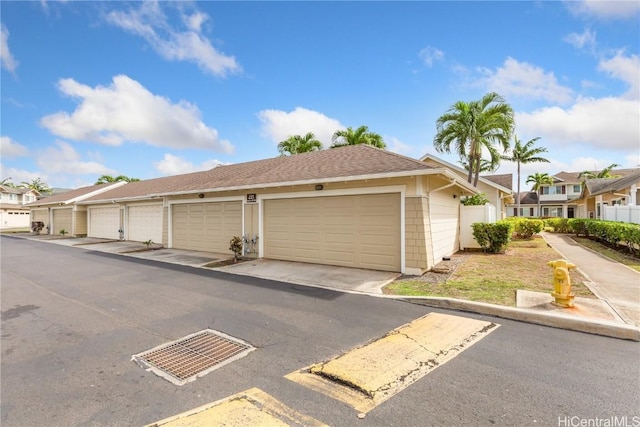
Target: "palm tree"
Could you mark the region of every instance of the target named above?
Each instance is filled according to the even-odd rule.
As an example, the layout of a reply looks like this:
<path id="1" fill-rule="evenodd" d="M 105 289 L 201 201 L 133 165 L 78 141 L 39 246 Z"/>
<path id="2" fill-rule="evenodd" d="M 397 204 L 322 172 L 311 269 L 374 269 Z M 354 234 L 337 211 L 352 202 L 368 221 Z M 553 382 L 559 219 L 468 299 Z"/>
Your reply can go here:
<path id="1" fill-rule="evenodd" d="M 549 160 L 542 157 L 538 157 L 539 154 L 547 152 L 547 149 L 543 147 L 534 147 L 534 144 L 541 138 L 537 137 L 532 139 L 523 145 L 516 135 L 514 135 L 514 143 L 515 143 L 510 156 L 502 156 L 502 159 L 505 160 L 517 163 L 517 207 L 516 216 L 520 216 L 520 174 L 521 170 L 520 168 L 521 164 L 525 164 L 539 162 L 549 162 Z"/>
<path id="2" fill-rule="evenodd" d="M 386 145 L 381 135 L 369 131 L 367 126 L 361 126 L 356 129 L 349 127 L 345 130 L 339 130 L 335 132 L 332 137 L 332 143 L 331 148 L 334 148 L 349 145 L 367 144 L 381 149 L 385 149 Z"/>
<path id="3" fill-rule="evenodd" d="M 304 136 L 298 135 L 294 135 L 283 141 L 278 144 L 278 149 L 282 157 L 288 153 L 290 155 L 308 152 L 320 150 L 322 149 L 322 144 L 311 131 Z"/>
<path id="4" fill-rule="evenodd" d="M 482 159 L 480 163 L 480 171 L 481 173 L 488 172 L 495 172 L 495 171 L 499 165 L 498 165 L 494 163 L 490 160 L 484 159 Z M 459 160 L 459 162 L 458 162 L 465 170 L 469 171 L 469 165 L 467 161 L 465 160 Z"/>
<path id="5" fill-rule="evenodd" d="M 121 181 L 128 182 L 132 182 L 139 181 L 139 179 L 137 178 L 131 178 L 124 175 L 120 175 L 116 177 L 114 177 L 110 175 L 103 175 L 98 179 L 94 185 L 98 185 L 108 183 L 123 182 Z"/>
<path id="6" fill-rule="evenodd" d="M 451 153 L 452 144 L 460 159 L 466 159 L 469 165 L 468 182 L 476 186 L 479 178 L 483 147 L 487 148 L 494 158 L 496 144 L 502 147 L 504 151 L 508 150 L 514 123 L 514 115 L 512 107 L 496 92 L 485 94 L 481 100 L 469 102 L 459 101 L 449 108 L 449 110 L 436 120 L 437 133 L 433 140 L 437 152 Z"/>
<path id="7" fill-rule="evenodd" d="M 614 163 L 604 168 L 599 172 L 595 173 L 590 171 L 585 171 L 579 174 L 578 179 L 582 177 L 586 179 L 600 179 L 602 178 L 607 179 L 619 177 L 616 175 L 612 175 L 611 172 L 613 169 L 621 165 Z"/>
<path id="8" fill-rule="evenodd" d="M 12 182 L 12 178 L 10 177 L 3 179 L 0 181 L 0 185 L 7 187 L 15 188 L 15 184 Z"/>
<path id="9" fill-rule="evenodd" d="M 533 183 L 532 190 L 537 192 L 538 206 L 538 216 L 542 217 L 541 206 L 540 190 L 542 185 L 547 184 L 553 184 L 554 182 L 553 178 L 546 173 L 536 173 L 527 177 L 526 183 Z"/>
<path id="10" fill-rule="evenodd" d="M 46 183 L 42 182 L 40 177 L 39 177 L 29 182 L 25 181 L 21 182 L 20 186 L 18 187 L 24 188 L 28 188 L 36 191 L 42 194 L 46 194 L 44 193 L 50 194 L 52 190 L 49 187 Z"/>

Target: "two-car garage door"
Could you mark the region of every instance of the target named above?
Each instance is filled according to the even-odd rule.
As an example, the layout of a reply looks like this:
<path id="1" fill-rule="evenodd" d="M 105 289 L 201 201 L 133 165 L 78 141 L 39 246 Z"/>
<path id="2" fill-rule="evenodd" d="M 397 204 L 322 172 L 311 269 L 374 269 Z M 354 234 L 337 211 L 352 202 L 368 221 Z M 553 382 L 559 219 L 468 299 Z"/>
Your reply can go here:
<path id="1" fill-rule="evenodd" d="M 400 234 L 401 224 L 400 193 L 385 194 L 355 195 L 343 196 L 298 198 L 264 200 L 264 256 L 268 258 L 391 271 L 401 271 L 401 241 Z"/>

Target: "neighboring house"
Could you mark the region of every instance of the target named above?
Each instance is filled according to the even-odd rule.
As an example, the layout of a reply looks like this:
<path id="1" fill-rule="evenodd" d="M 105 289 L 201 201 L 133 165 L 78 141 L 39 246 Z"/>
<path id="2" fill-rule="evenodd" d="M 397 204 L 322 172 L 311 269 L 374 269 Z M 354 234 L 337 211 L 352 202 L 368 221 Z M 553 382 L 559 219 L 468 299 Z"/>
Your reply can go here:
<path id="1" fill-rule="evenodd" d="M 458 174 L 440 165 L 433 165 L 366 145 L 355 145 L 263 160 L 222 166 L 203 172 L 133 182 L 87 198 L 77 203 L 87 211 L 87 234 L 94 237 L 111 238 L 121 237 L 128 240 L 145 241 L 150 239 L 167 247 L 229 254 L 229 242 L 233 236 L 246 237 L 245 254 L 266 258 L 421 274 L 459 249 L 460 197 L 478 192 Z"/>
<path id="2" fill-rule="evenodd" d="M 0 185 L 0 229 L 30 228 L 29 208 L 24 205 L 34 201 L 39 197 L 40 193 L 35 190 L 27 188 L 16 188 L 4 185 Z"/>
<path id="3" fill-rule="evenodd" d="M 78 202 L 92 196 L 125 184 L 122 182 L 117 183 L 97 185 L 75 189 L 52 195 L 33 202 L 27 205 L 30 211 L 30 218 L 29 227 L 33 221 L 39 221 L 44 223 L 45 229 L 42 234 L 50 234 L 59 235 L 63 229 L 65 233 L 71 236 L 85 236 L 87 233 L 86 207 L 78 205 Z"/>
<path id="4" fill-rule="evenodd" d="M 580 177 L 580 172 L 561 172 L 552 176 L 554 183 L 541 186 L 538 192 L 531 191 L 523 192 L 516 196 L 520 198 L 521 217 L 557 217 L 562 218 L 589 217 L 591 211 L 595 213 L 595 204 L 593 209 L 589 210 L 584 200 L 582 201 L 585 182 L 591 181 Z M 613 176 L 625 177 L 640 172 L 640 169 L 619 169 L 610 171 Z M 515 202 L 507 206 L 507 216 L 516 216 L 517 206 Z M 597 181 L 611 181 L 611 179 L 598 179 Z M 538 212 L 538 203 L 540 203 L 540 212 Z"/>
<path id="5" fill-rule="evenodd" d="M 615 219 L 605 216 L 605 208 L 613 206 L 622 206 L 635 207 L 640 206 L 640 170 L 637 172 L 619 178 L 607 179 L 587 179 L 579 199 L 575 200 L 578 205 L 579 217 L 602 219 Z"/>
<path id="6" fill-rule="evenodd" d="M 496 217 L 499 221 L 507 216 L 507 207 L 508 203 L 512 202 L 512 190 L 513 174 L 501 174 L 499 175 L 480 176 L 477 188 L 478 192 L 484 193 L 491 204 L 496 207 Z M 451 170 L 466 181 L 467 179 L 468 171 L 460 167 L 437 158 L 430 154 L 425 154 L 420 160 L 434 167 L 443 167 Z"/>

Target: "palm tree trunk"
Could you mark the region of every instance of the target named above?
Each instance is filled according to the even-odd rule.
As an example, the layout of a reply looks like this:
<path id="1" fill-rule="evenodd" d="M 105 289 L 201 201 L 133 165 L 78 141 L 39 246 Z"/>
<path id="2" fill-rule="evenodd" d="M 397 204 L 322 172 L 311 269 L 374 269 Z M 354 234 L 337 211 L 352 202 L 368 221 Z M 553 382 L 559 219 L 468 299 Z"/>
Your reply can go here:
<path id="1" fill-rule="evenodd" d="M 517 202 L 517 209 L 515 217 L 516 216 L 520 216 L 520 162 L 517 162 L 517 196 L 516 194 Z"/>

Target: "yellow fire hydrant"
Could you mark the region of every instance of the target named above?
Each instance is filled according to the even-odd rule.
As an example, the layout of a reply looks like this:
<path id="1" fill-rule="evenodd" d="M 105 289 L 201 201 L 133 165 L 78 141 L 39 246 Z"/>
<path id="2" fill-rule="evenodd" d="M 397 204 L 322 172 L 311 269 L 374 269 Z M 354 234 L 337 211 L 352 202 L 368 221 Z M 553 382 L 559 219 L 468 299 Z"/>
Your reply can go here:
<path id="1" fill-rule="evenodd" d="M 551 294 L 555 299 L 554 304 L 563 307 L 574 307 L 573 300 L 576 296 L 571 291 L 571 283 L 569 271 L 577 266 L 563 259 L 553 261 L 550 261 L 546 264 L 553 267 L 553 280 L 554 290 Z"/>

